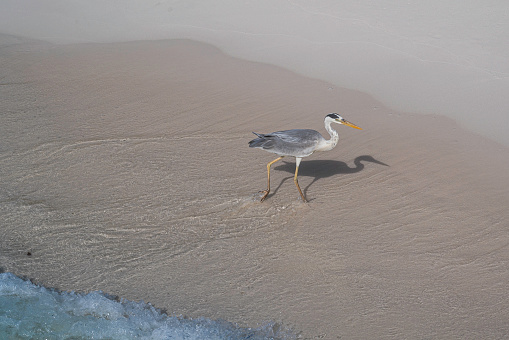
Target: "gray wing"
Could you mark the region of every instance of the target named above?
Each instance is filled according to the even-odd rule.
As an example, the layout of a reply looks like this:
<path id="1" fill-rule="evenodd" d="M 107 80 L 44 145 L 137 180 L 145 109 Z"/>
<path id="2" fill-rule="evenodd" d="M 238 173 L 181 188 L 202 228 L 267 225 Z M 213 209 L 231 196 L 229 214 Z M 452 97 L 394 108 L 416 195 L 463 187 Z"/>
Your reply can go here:
<path id="1" fill-rule="evenodd" d="M 249 142 L 249 147 L 261 148 L 267 151 L 282 155 L 288 156 L 303 157 L 310 155 L 314 150 L 316 146 L 323 138 L 319 132 L 309 129 L 295 129 L 291 130 L 279 131 L 268 134 L 262 134 L 254 133 L 259 137 Z"/>

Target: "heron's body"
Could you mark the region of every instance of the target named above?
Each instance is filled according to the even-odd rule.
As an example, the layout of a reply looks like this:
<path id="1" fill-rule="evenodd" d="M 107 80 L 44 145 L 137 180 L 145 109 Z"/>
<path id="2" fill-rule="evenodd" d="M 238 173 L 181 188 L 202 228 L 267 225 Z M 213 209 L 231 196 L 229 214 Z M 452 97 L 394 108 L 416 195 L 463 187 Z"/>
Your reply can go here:
<path id="1" fill-rule="evenodd" d="M 272 164 L 286 156 L 291 156 L 296 157 L 296 170 L 294 178 L 295 183 L 303 200 L 306 200 L 298 184 L 297 177 L 298 169 L 302 158 L 309 156 L 316 151 L 327 151 L 333 149 L 337 144 L 339 140 L 338 134 L 331 126 L 332 122 L 345 125 L 360 129 L 359 127 L 345 120 L 334 112 L 325 116 L 325 127 L 331 138 L 327 140 L 317 131 L 309 129 L 295 129 L 275 132 L 268 134 L 263 134 L 253 133 L 259 137 L 249 142 L 249 147 L 259 148 L 272 153 L 276 154 L 281 157 L 267 164 L 268 178 L 268 189 L 263 191 L 265 195 L 261 198 L 261 202 L 266 198 L 270 191 L 270 167 Z"/>
<path id="2" fill-rule="evenodd" d="M 312 154 L 313 152 L 318 151 L 327 147 L 327 141 L 318 131 L 307 129 L 292 129 L 294 130 L 279 131 L 268 134 L 262 134 L 254 133 L 259 137 L 250 142 L 250 147 L 258 148 L 283 156 L 306 157 Z"/>

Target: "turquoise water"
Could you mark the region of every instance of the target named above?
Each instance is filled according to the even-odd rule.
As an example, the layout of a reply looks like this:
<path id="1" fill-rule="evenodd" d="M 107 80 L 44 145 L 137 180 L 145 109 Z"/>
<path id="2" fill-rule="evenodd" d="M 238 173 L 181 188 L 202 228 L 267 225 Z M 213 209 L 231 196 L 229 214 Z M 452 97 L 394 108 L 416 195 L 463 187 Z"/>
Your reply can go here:
<path id="1" fill-rule="evenodd" d="M 100 292 L 93 292 L 86 294 L 71 292 L 63 292 L 37 285 L 9 273 L 0 273 L 0 339 L 190 339 L 293 339 L 297 337 L 273 322 L 258 328 L 242 328 L 225 321 L 216 321 L 204 318 L 191 319 L 169 316 L 147 303 L 115 298 Z"/>

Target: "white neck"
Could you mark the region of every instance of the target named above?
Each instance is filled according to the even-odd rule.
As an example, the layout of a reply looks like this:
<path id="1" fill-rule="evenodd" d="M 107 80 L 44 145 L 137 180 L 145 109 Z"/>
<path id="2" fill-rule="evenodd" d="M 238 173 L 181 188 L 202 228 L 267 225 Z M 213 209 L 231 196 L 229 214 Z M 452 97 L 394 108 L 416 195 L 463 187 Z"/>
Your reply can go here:
<path id="1" fill-rule="evenodd" d="M 337 132 L 331 127 L 331 123 L 333 123 L 329 120 L 325 120 L 325 128 L 331 137 L 330 140 L 325 141 L 326 144 L 324 146 L 321 150 L 322 151 L 328 151 L 334 148 L 337 144 L 339 140 L 339 136 Z"/>

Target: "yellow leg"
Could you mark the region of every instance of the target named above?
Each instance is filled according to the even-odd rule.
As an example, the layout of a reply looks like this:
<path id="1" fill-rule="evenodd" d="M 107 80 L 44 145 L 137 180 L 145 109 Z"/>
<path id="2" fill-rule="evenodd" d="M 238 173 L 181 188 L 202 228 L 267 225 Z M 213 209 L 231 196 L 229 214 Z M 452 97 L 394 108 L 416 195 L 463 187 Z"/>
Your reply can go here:
<path id="1" fill-rule="evenodd" d="M 267 164 L 268 180 L 267 190 L 261 191 L 259 192 L 264 193 L 264 194 L 261 199 L 261 202 L 263 202 L 268 195 L 270 191 L 270 168 L 272 164 L 282 159 L 285 156 L 282 156 L 272 161 Z"/>
<path id="2" fill-rule="evenodd" d="M 298 173 L 299 166 L 300 164 L 301 158 L 296 158 L 296 167 L 294 179 L 294 182 L 297 187 L 298 190 L 302 198 L 303 202 L 305 202 L 306 204 L 307 201 L 301 190 L 300 186 L 299 186 L 297 177 Z"/>

